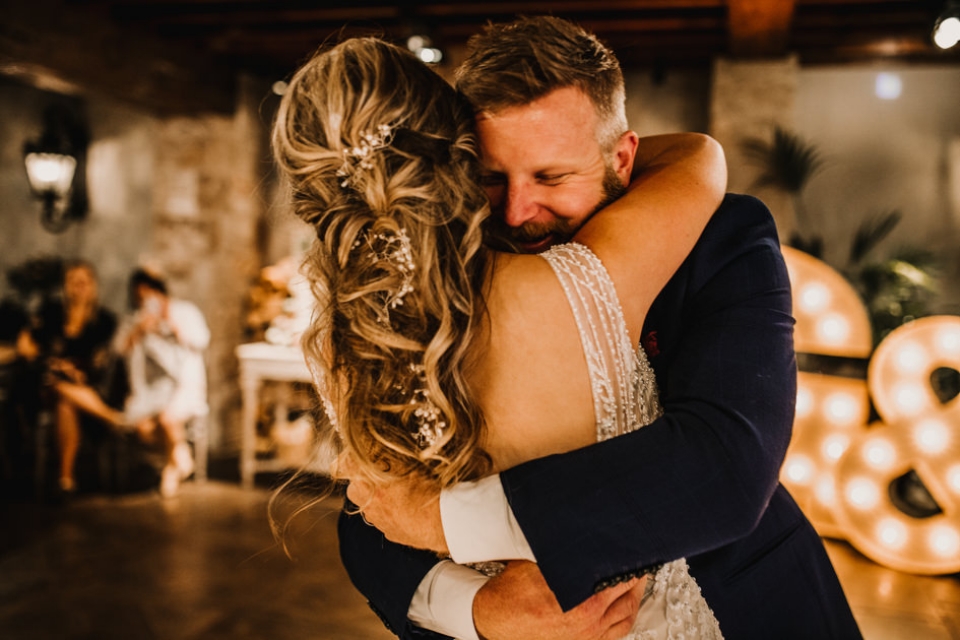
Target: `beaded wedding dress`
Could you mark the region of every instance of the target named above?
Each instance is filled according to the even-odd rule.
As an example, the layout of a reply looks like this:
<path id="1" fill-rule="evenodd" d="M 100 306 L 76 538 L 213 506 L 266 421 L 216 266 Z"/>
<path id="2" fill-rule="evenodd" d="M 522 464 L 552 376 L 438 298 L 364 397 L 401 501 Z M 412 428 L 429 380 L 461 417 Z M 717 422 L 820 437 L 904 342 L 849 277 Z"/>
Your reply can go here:
<path id="1" fill-rule="evenodd" d="M 661 414 L 655 377 L 642 348 L 633 349 L 613 282 L 599 259 L 584 245 L 570 243 L 556 246 L 542 254 L 554 270 L 568 298 L 578 326 L 591 380 L 596 417 L 598 441 L 616 437 L 647 425 Z M 722 638 L 718 623 L 690 573 L 684 558 L 666 564 L 649 579 L 636 623 L 627 638 L 631 640 L 713 640 Z"/>

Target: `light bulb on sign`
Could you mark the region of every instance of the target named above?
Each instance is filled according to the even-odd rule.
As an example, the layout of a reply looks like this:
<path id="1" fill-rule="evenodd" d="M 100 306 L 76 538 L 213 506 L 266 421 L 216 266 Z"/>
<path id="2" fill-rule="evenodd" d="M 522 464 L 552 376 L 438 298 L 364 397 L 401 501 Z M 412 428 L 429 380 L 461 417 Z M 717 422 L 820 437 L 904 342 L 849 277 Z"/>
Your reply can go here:
<path id="1" fill-rule="evenodd" d="M 901 415 L 906 416 L 912 416 L 920 413 L 924 405 L 924 392 L 922 387 L 914 383 L 902 383 L 895 386 L 893 390 L 894 401 Z"/>
<path id="2" fill-rule="evenodd" d="M 813 476 L 813 465 L 808 457 L 797 454 L 789 456 L 785 462 L 784 467 L 784 472 L 790 480 L 799 484 L 804 484 L 809 483 Z"/>
<path id="3" fill-rule="evenodd" d="M 928 362 L 926 353 L 921 346 L 914 342 L 903 345 L 897 354 L 895 359 L 900 370 L 905 373 L 911 373 L 919 371 L 926 367 Z"/>
<path id="4" fill-rule="evenodd" d="M 828 314 L 823 316 L 817 326 L 817 333 L 820 338 L 827 342 L 837 344 L 845 342 L 850 332 L 850 328 L 849 324 L 845 318 L 838 314 Z"/>
<path id="5" fill-rule="evenodd" d="M 813 282 L 804 287 L 799 296 L 799 300 L 802 310 L 808 313 L 815 313 L 827 308 L 830 301 L 830 290 L 821 282 Z"/>
<path id="6" fill-rule="evenodd" d="M 813 411 L 813 395 L 807 387 L 798 384 L 798 389 L 796 407 L 796 413 L 797 417 L 806 417 Z"/>
<path id="7" fill-rule="evenodd" d="M 850 439 L 843 435 L 836 434 L 825 439 L 822 451 L 825 457 L 833 461 L 839 460 L 849 447 Z"/>
<path id="8" fill-rule="evenodd" d="M 902 548 L 907 541 L 907 532 L 905 526 L 898 521 L 892 518 L 885 518 L 877 525 L 877 536 L 881 543 L 890 548 L 897 549 Z"/>
<path id="9" fill-rule="evenodd" d="M 956 464 L 949 468 L 946 475 L 948 487 L 956 494 L 960 495 L 960 464 Z"/>
<path id="10" fill-rule="evenodd" d="M 947 449 L 950 443 L 950 433 L 945 424 L 939 420 L 933 419 L 928 419 L 916 425 L 914 429 L 914 436 L 917 447 L 924 452 L 931 455 L 936 455 L 941 453 Z"/>
<path id="11" fill-rule="evenodd" d="M 838 424 L 847 424 L 858 419 L 858 407 L 855 399 L 849 395 L 841 393 L 836 393 L 828 397 L 825 403 L 825 412 L 831 422 Z"/>
<path id="12" fill-rule="evenodd" d="M 863 451 L 863 455 L 864 459 L 870 467 L 881 470 L 890 468 L 896 462 L 896 451 L 892 444 L 888 441 L 879 437 L 875 437 L 864 446 Z"/>
<path id="13" fill-rule="evenodd" d="M 931 549 L 938 555 L 945 557 L 955 557 L 960 551 L 960 533 L 953 527 L 941 526 L 937 526 L 932 528 L 929 534 L 928 541 Z"/>
<path id="14" fill-rule="evenodd" d="M 874 508 L 879 504 L 880 498 L 879 491 L 875 483 L 865 478 L 857 478 L 850 481 L 847 485 L 845 491 L 845 495 L 848 502 L 855 507 L 862 510 L 869 510 Z"/>
<path id="15" fill-rule="evenodd" d="M 823 476 L 818 481 L 815 488 L 815 496 L 820 503 L 827 506 L 833 505 L 836 499 L 836 487 L 833 478 L 828 476 Z"/>
<path id="16" fill-rule="evenodd" d="M 951 354 L 960 353 L 960 330 L 950 327 L 942 329 L 938 333 L 935 341 L 940 352 L 946 354 Z"/>

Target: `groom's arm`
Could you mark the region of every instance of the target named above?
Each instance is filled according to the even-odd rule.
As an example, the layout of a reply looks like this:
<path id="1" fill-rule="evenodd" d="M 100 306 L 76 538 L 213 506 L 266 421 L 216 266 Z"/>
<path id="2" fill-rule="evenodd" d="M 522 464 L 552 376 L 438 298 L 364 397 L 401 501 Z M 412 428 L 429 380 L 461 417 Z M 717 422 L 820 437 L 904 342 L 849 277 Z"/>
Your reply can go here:
<path id="1" fill-rule="evenodd" d="M 443 640 L 446 636 L 419 628 L 408 619 L 408 611 L 415 594 L 426 576 L 438 563 L 437 555 L 432 552 L 412 549 L 387 541 L 381 532 L 368 524 L 357 514 L 354 506 L 346 501 L 338 522 L 338 533 L 341 559 L 353 584 L 368 600 L 368 604 L 389 630 L 403 640 L 426 639 Z"/>

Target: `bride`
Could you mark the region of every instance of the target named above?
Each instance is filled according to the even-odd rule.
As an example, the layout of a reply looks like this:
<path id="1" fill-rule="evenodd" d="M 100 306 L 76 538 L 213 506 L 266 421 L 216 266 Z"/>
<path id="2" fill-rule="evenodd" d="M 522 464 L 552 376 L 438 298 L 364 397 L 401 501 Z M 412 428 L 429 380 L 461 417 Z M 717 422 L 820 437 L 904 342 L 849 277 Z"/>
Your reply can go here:
<path id="1" fill-rule="evenodd" d="M 318 308 L 303 344 L 350 476 L 379 484 L 414 473 L 442 487 L 488 475 L 530 459 L 571 450 L 639 428 L 659 415 L 655 381 L 638 341 L 644 317 L 655 296 L 686 257 L 723 196 L 726 169 L 718 145 L 701 136 L 660 137 L 649 144 L 686 148 L 682 160 L 663 166 L 595 214 L 569 242 L 537 255 L 519 255 L 491 250 L 490 208 L 481 185 L 472 110 L 446 82 L 404 50 L 375 39 L 352 39 L 310 60 L 296 73 L 281 103 L 273 133 L 274 153 L 289 186 L 296 214 L 316 229 L 317 239 L 307 261 Z M 719 627 L 682 560 L 666 564 L 650 581 L 632 634 L 633 638 L 720 637 Z M 627 183 L 638 138 L 630 131 L 621 138 L 604 169 L 614 183 Z"/>

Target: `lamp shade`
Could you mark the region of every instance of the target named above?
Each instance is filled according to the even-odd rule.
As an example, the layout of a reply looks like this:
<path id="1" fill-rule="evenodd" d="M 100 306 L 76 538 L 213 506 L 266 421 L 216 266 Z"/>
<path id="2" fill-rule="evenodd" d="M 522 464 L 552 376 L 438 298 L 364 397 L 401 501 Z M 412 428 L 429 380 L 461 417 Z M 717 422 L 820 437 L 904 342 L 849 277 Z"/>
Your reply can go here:
<path id="1" fill-rule="evenodd" d="M 26 153 L 24 160 L 30 186 L 35 193 L 41 196 L 51 194 L 59 198 L 65 197 L 70 190 L 76 168 L 77 162 L 73 156 L 53 153 L 37 153 Z"/>

